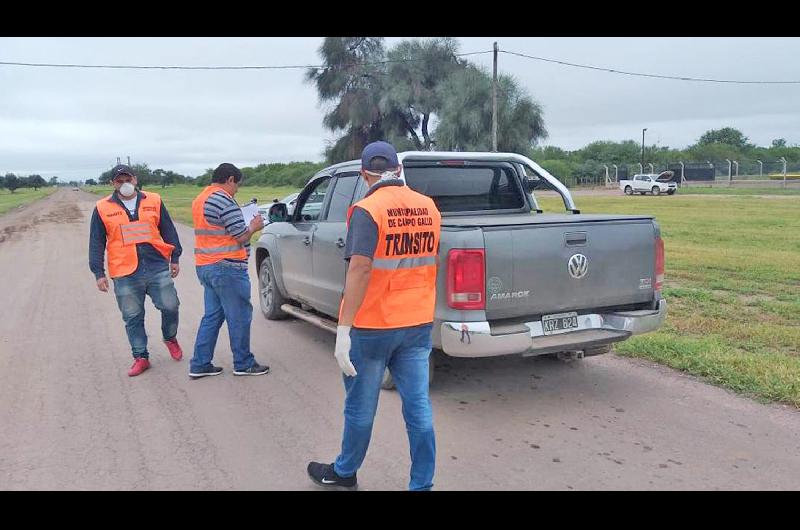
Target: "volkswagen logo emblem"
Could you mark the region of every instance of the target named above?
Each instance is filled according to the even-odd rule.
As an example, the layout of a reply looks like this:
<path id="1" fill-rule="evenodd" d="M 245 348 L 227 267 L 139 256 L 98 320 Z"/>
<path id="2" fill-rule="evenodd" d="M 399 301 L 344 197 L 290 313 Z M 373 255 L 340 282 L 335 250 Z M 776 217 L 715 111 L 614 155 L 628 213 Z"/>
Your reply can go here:
<path id="1" fill-rule="evenodd" d="M 588 258 L 582 254 L 575 254 L 568 260 L 568 270 L 570 275 L 575 279 L 580 279 L 586 276 L 588 269 Z"/>

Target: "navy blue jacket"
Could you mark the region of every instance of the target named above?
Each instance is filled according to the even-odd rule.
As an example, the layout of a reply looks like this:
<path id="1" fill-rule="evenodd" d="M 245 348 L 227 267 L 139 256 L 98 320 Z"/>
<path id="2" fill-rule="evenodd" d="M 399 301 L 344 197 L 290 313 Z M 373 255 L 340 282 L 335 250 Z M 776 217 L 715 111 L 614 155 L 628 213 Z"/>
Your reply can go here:
<path id="1" fill-rule="evenodd" d="M 95 206 L 91 221 L 89 247 L 89 266 L 97 280 L 105 275 L 104 261 L 107 238 L 106 229 Z M 144 266 L 151 272 L 159 272 L 169 269 L 169 263 L 150 243 L 141 243 L 136 245 L 138 264 L 137 271 Z M 165 242 L 175 246 L 171 256 L 171 263 L 178 263 L 182 250 L 177 231 L 162 200 L 158 228 L 162 238 Z M 137 221 L 141 199 L 147 195 L 141 191 L 137 192 L 136 214 L 132 216 L 122 202 L 115 191 L 108 200 L 115 202 L 125 211 L 131 221 Z"/>

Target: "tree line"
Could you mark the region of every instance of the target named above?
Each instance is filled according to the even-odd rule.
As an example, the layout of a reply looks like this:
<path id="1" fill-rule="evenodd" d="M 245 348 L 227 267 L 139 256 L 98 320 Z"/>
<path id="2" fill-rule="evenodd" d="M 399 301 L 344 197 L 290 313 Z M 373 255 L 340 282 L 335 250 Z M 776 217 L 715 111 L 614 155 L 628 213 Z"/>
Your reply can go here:
<path id="1" fill-rule="evenodd" d="M 765 165 L 765 173 L 777 171 L 779 165 L 777 161 L 782 157 L 786 159 L 789 170 L 800 167 L 800 145 L 789 146 L 784 138 L 773 139 L 770 146 L 758 146 L 750 142 L 749 138 L 736 128 L 724 127 L 707 131 L 693 144 L 683 149 L 671 148 L 667 146 L 646 145 L 644 149 L 644 166 L 652 162 L 655 167 L 663 168 L 681 161 L 688 163 L 710 163 L 721 169 L 727 170 L 726 160 L 748 161 L 748 164 L 760 159 Z M 598 176 L 605 172 L 604 165 L 634 166 L 638 169 L 638 164 L 642 157 L 642 144 L 634 140 L 618 142 L 600 141 L 593 142 L 578 150 L 570 151 L 553 146 L 536 147 L 530 150 L 531 158 L 555 176 L 560 178 L 568 177 Z"/>
<path id="2" fill-rule="evenodd" d="M 4 188 L 7 189 L 12 193 L 21 188 L 33 188 L 37 190 L 42 187 L 52 186 L 58 184 L 58 177 L 51 177 L 48 182 L 40 175 L 34 174 L 27 176 L 20 176 L 9 172 L 0 178 L 0 189 Z"/>

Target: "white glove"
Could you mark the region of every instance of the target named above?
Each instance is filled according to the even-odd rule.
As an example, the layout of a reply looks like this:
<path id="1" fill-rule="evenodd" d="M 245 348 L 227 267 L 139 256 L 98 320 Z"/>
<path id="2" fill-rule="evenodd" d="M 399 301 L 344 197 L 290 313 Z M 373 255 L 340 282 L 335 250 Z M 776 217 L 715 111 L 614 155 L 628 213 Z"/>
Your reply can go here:
<path id="1" fill-rule="evenodd" d="M 342 371 L 345 375 L 353 377 L 358 374 L 350 360 L 350 353 L 351 343 L 350 334 L 351 326 L 338 325 L 337 328 L 337 334 L 334 355 Z"/>

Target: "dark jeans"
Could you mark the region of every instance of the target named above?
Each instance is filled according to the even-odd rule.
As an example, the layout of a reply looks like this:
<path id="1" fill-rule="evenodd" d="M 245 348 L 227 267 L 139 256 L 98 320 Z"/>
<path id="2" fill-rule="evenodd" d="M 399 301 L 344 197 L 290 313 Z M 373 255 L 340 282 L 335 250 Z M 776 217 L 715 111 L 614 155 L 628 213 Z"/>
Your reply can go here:
<path id="1" fill-rule="evenodd" d="M 174 338 L 177 334 L 179 315 L 179 299 L 169 270 L 156 272 L 151 272 L 140 266 L 133 274 L 113 280 L 116 299 L 124 320 L 127 334 L 134 358 L 148 358 L 149 354 L 147 350 L 147 337 L 144 324 L 145 310 L 145 295 L 149 295 L 155 307 L 161 311 L 162 319 L 162 336 L 165 341 Z"/>
<path id="2" fill-rule="evenodd" d="M 219 262 L 196 267 L 197 276 L 204 288 L 204 298 L 205 312 L 198 329 L 193 356 L 190 362 L 190 370 L 200 370 L 211 365 L 219 332 L 223 322 L 227 322 L 231 348 L 234 361 L 234 370 L 245 370 L 254 365 L 256 361 L 250 349 L 250 329 L 252 317 L 252 305 L 250 301 L 251 285 L 247 269 Z"/>
<path id="3" fill-rule="evenodd" d="M 431 351 L 431 338 L 432 324 L 414 327 L 389 330 L 367 330 L 352 328 L 350 358 L 357 372 L 355 377 L 343 376 L 346 393 L 344 431 L 341 451 L 334 464 L 334 470 L 339 476 L 350 477 L 359 469 L 366 455 L 370 441 L 384 370 L 388 366 L 402 401 L 402 411 L 405 422 L 410 448 L 411 464 L 409 490 L 430 490 L 433 485 L 436 452 L 431 403 L 429 397 L 429 358 Z"/>

